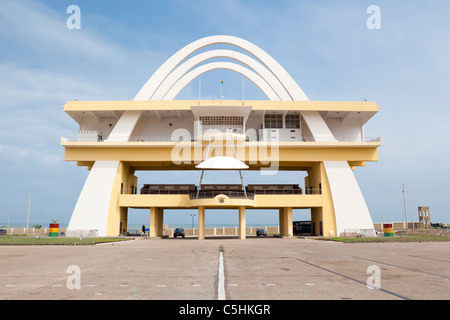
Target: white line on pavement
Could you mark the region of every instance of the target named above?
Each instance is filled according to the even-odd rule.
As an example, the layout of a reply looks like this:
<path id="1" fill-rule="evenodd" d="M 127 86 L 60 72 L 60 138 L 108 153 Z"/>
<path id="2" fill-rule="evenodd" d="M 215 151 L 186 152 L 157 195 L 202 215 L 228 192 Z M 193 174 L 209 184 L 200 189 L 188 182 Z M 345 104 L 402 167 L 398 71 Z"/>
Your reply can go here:
<path id="1" fill-rule="evenodd" d="M 218 289 L 218 300 L 225 300 L 225 280 L 224 271 L 223 256 L 223 252 L 220 252 L 219 259 L 219 270 Z"/>

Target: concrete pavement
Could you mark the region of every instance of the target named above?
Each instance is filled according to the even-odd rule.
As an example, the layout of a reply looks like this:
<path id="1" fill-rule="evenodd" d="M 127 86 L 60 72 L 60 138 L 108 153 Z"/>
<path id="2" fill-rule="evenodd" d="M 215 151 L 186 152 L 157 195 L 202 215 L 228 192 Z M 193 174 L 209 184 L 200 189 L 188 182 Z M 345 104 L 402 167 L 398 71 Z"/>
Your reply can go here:
<path id="1" fill-rule="evenodd" d="M 450 242 L 408 243 L 340 243 L 297 238 L 284 239 L 270 238 L 249 238 L 245 240 L 218 238 L 200 241 L 192 239 L 145 239 L 92 246 L 0 246 L 0 299 L 64 300 L 68 299 L 99 300 L 209 300 L 218 298 L 220 250 L 223 252 L 223 267 L 225 298 L 232 300 L 333 300 L 450 299 Z M 372 289 L 367 283 L 378 288 Z"/>

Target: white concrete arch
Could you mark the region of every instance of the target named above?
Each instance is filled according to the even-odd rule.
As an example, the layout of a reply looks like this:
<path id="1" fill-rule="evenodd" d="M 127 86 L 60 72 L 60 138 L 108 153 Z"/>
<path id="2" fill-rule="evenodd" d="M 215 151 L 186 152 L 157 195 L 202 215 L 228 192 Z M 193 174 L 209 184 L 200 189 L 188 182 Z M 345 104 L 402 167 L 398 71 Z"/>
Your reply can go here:
<path id="1" fill-rule="evenodd" d="M 195 66 L 208 60 L 216 58 L 229 58 L 243 63 L 254 71 L 266 81 L 279 98 L 275 100 L 290 100 L 289 94 L 277 78 L 263 65 L 258 61 L 245 54 L 236 51 L 228 50 L 211 50 L 199 54 L 184 62 L 169 74 L 163 81 L 154 94 L 152 99 L 157 100 L 162 100 L 163 98 L 179 79 Z"/>
<path id="2" fill-rule="evenodd" d="M 174 54 L 155 72 L 134 98 L 134 100 L 155 100 L 153 97 L 157 89 L 171 72 L 186 58 L 193 53 L 205 47 L 217 44 L 228 44 L 242 49 L 248 52 L 254 56 L 271 71 L 284 87 L 290 96 L 290 100 L 309 100 L 307 96 L 294 80 L 285 70 L 281 65 L 262 49 L 248 41 L 237 37 L 224 35 L 217 35 L 203 38 L 189 44 Z"/>
<path id="3" fill-rule="evenodd" d="M 257 46 L 241 38 L 230 36 L 213 36 L 200 39 L 191 43 L 180 50 L 173 55 L 158 69 L 141 89 L 133 100 L 157 100 L 155 93 L 164 81 L 183 60 L 193 53 L 207 46 L 218 44 L 229 44 L 240 48 L 248 52 L 257 58 L 278 80 L 283 86 L 290 96 L 290 100 L 300 101 L 301 100 L 309 100 L 299 86 L 283 68 L 268 54 Z M 315 141 L 336 141 L 333 135 L 324 121 L 318 112 L 302 112 L 302 116 L 309 128 Z M 141 114 L 131 111 L 126 111 L 119 120 L 113 129 L 107 140 L 110 141 L 127 141 Z M 276 83 L 272 80 L 264 78 L 274 89 Z M 285 97 L 282 92 L 276 90 L 276 95 Z"/>
<path id="4" fill-rule="evenodd" d="M 266 95 L 269 100 L 280 100 L 278 96 L 269 84 L 261 77 L 257 74 L 247 68 L 242 66 L 235 63 L 227 62 L 214 62 L 206 64 L 200 66 L 186 74 L 182 77 L 178 79 L 169 91 L 163 96 L 161 100 L 173 100 L 183 88 L 189 84 L 193 80 L 199 76 L 207 72 L 218 69 L 225 69 L 234 71 L 239 73 L 247 78 L 260 88 L 262 92 Z"/>

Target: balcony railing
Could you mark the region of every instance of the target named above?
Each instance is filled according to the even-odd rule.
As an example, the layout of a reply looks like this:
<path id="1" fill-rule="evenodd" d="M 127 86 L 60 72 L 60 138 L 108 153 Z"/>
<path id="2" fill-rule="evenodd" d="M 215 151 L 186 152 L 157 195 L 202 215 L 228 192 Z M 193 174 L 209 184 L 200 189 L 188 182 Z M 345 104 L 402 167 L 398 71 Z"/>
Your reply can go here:
<path id="1" fill-rule="evenodd" d="M 274 141 L 269 140 L 269 141 L 257 139 L 258 140 L 252 140 L 247 137 L 246 141 L 260 142 L 294 142 L 298 143 L 307 142 L 360 142 L 381 142 L 381 137 L 363 137 L 365 138 L 357 137 L 339 137 L 336 141 L 322 140 L 316 140 L 311 137 L 302 137 L 302 141 L 294 141 L 287 139 L 282 138 L 278 140 Z M 127 142 L 182 142 L 168 136 L 164 137 L 159 137 L 153 136 L 151 137 L 131 137 Z M 100 138 L 97 140 L 93 139 L 89 140 L 83 139 L 79 139 L 75 137 L 71 137 L 69 138 L 62 138 L 68 142 L 104 142 L 108 140 L 105 138 Z M 194 142 L 198 140 L 196 140 L 192 139 L 189 141 Z M 124 142 L 123 140 L 118 142 Z"/>
<path id="2" fill-rule="evenodd" d="M 136 195 L 189 195 L 190 199 L 197 199 L 197 191 L 194 192 L 187 190 L 168 189 L 164 190 L 153 190 L 144 192 L 140 192 L 137 188 L 125 188 L 121 190 L 121 194 Z M 281 189 L 277 190 L 272 190 L 268 189 L 262 190 L 251 190 L 251 192 L 247 191 L 247 197 L 250 198 L 250 195 L 254 198 L 254 195 L 318 195 L 322 194 L 321 188 L 310 188 L 306 187 L 301 193 L 296 190 L 285 190 Z M 213 198 L 219 194 L 223 194 L 228 196 L 231 198 L 245 198 L 245 195 L 243 191 L 220 191 L 216 190 L 212 191 L 208 190 L 200 191 L 198 192 L 199 196 L 198 199 Z"/>
<path id="3" fill-rule="evenodd" d="M 252 193 L 248 193 L 246 194 L 242 191 L 201 191 L 197 192 L 191 193 L 190 192 L 189 197 L 191 200 L 196 199 L 212 199 L 216 197 L 218 195 L 224 195 L 230 198 L 231 199 L 245 199 L 254 200 L 254 194 Z"/>

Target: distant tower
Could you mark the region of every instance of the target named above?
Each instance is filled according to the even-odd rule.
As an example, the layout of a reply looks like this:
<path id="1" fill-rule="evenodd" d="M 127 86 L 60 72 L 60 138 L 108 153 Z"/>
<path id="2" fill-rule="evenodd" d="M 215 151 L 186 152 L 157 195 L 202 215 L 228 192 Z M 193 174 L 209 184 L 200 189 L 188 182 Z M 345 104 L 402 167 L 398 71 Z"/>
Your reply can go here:
<path id="1" fill-rule="evenodd" d="M 419 207 L 418 206 L 419 222 L 420 228 L 424 228 L 424 225 L 427 229 L 431 223 L 430 220 L 430 211 L 429 207 L 423 206 Z"/>

